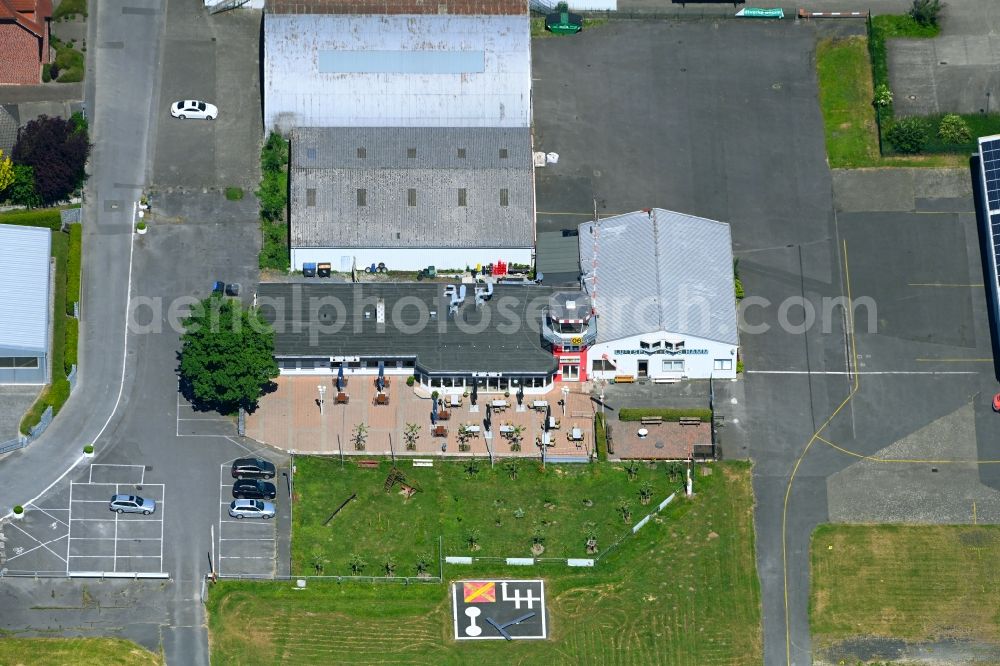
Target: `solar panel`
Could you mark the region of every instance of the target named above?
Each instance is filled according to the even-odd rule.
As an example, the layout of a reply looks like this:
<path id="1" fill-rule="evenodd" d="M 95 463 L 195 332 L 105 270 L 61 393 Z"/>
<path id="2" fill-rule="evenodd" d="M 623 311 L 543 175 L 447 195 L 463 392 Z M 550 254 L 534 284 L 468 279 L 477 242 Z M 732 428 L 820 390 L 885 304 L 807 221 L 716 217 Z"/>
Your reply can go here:
<path id="1" fill-rule="evenodd" d="M 1000 210 L 1000 138 L 980 142 L 981 166 L 984 173 L 988 211 Z"/>

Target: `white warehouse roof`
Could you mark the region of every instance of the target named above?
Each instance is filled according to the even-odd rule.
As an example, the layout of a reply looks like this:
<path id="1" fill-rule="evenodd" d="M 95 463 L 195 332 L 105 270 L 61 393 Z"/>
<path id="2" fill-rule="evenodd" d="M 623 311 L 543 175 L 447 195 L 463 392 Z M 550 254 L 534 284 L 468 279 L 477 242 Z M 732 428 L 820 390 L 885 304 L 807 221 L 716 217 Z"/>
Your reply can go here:
<path id="1" fill-rule="evenodd" d="M 598 319 L 598 343 L 649 333 L 663 331 L 737 345 L 738 333 L 731 234 L 729 224 L 685 214 L 655 208 L 611 217 L 581 225 L 579 231 L 581 271 L 585 288 L 591 296 Z"/>
<path id="2" fill-rule="evenodd" d="M 23 351 L 26 355 L 47 353 L 49 310 L 49 290 L 51 235 L 50 229 L 0 224 L 0 345 L 1 355 L 12 355 Z"/>
<path id="3" fill-rule="evenodd" d="M 285 132 L 294 127 L 530 127 L 531 103 L 530 27 L 528 15 L 507 16 L 264 14 L 264 127 Z"/>

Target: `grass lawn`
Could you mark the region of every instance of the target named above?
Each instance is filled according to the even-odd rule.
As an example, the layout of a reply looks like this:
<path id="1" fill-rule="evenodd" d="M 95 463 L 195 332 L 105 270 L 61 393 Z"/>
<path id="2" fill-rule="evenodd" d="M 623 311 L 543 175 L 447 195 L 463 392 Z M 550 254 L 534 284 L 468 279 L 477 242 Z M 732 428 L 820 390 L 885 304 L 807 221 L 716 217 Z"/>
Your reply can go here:
<path id="1" fill-rule="evenodd" d="M 7 666 L 31 665 L 36 666 L 61 666 L 67 664 L 78 666 L 157 666 L 163 664 L 162 658 L 130 641 L 118 639 L 98 638 L 15 638 L 4 636 L 0 641 L 0 664 Z"/>
<path id="2" fill-rule="evenodd" d="M 851 37 L 844 39 L 827 39 L 820 42 L 817 48 L 817 64 L 821 109 L 823 117 L 828 158 L 831 168 L 851 168 L 897 166 L 954 167 L 967 164 L 968 156 L 940 154 L 900 157 L 881 157 L 879 153 L 876 120 L 872 101 L 874 97 L 867 39 L 863 37 Z"/>
<path id="3" fill-rule="evenodd" d="M 295 496 L 293 515 L 293 572 L 299 574 L 316 573 L 311 558 L 317 546 L 329 562 L 323 571 L 329 575 L 349 575 L 351 554 L 359 554 L 368 564 L 362 575 L 384 575 L 382 568 L 389 554 L 395 559 L 398 575 L 414 576 L 418 556 L 430 554 L 437 571 L 438 535 L 443 536 L 445 554 L 508 557 L 530 557 L 534 534 L 544 535 L 544 557 L 586 557 L 586 530 L 593 522 L 601 549 L 631 528 L 618 511 L 620 497 L 630 502 L 633 523 L 680 486 L 680 476 L 671 481 L 663 464 L 651 468 L 640 464 L 635 480 L 629 480 L 622 464 L 550 465 L 544 471 L 538 461 L 520 461 L 515 481 L 500 462 L 491 470 L 488 460 L 478 460 L 479 472 L 470 477 L 463 462 L 436 461 L 433 468 L 413 468 L 407 460 L 400 467 L 409 482 L 421 490 L 406 501 L 396 486 L 390 494 L 382 489 L 392 464 L 385 459 L 378 469 L 362 469 L 349 459 L 342 468 L 338 458 L 296 457 Z M 644 482 L 651 484 L 652 502 L 647 506 L 641 505 L 639 491 Z M 347 504 L 326 527 L 322 523 L 354 492 L 358 498 Z M 473 530 L 478 533 L 478 550 L 471 550 L 467 538 Z"/>
<path id="4" fill-rule="evenodd" d="M 1000 556 L 1000 526 L 861 526 L 823 525 L 814 532 L 811 551 L 811 622 L 814 644 L 821 647 L 855 635 L 889 637 L 916 641 L 952 638 L 974 639 L 1000 645 L 1000 576 L 996 564 Z"/>
<path id="5" fill-rule="evenodd" d="M 224 581 L 212 587 L 208 601 L 212 664 L 340 664 L 345 663 L 450 664 L 669 664 L 673 666 L 761 664 L 760 594 L 755 567 L 750 466 L 744 463 L 713 464 L 711 476 L 697 476 L 695 498 L 679 500 L 591 570 L 574 570 L 550 564 L 534 569 L 478 566 L 446 568 L 446 579 L 474 576 L 545 577 L 551 639 L 544 641 L 454 641 L 447 586 L 435 584 L 415 585 L 309 582 L 306 590 L 295 590 L 291 582 Z M 339 541 L 366 538 L 363 534 L 335 527 Z M 415 526 L 401 523 L 394 534 L 410 534 Z"/>

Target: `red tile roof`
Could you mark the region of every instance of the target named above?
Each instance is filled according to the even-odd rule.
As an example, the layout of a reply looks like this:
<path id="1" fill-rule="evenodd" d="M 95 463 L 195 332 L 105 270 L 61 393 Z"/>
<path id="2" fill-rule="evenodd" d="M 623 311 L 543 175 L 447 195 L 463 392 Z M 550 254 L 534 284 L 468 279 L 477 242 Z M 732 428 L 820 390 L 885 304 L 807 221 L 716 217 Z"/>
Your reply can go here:
<path id="1" fill-rule="evenodd" d="M 0 19 L 12 19 L 19 25 L 39 37 L 44 37 L 45 21 L 51 17 L 52 11 L 52 0 L 0 0 Z"/>
<path id="2" fill-rule="evenodd" d="M 527 0 L 267 0 L 266 11 L 275 14 L 322 14 L 371 15 L 428 14 L 463 15 L 526 15 L 528 11 Z"/>

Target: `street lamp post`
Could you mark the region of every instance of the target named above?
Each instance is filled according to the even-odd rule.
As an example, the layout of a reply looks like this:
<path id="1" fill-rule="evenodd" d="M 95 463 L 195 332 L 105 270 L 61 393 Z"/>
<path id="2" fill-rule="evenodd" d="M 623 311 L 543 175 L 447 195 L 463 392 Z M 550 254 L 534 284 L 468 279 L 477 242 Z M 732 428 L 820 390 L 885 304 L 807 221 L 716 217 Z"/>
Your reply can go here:
<path id="1" fill-rule="evenodd" d="M 318 385 L 319 397 L 319 404 L 321 415 L 324 413 L 324 409 L 326 386 L 324 385 Z"/>

